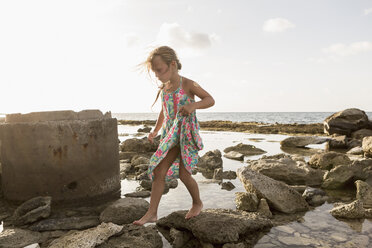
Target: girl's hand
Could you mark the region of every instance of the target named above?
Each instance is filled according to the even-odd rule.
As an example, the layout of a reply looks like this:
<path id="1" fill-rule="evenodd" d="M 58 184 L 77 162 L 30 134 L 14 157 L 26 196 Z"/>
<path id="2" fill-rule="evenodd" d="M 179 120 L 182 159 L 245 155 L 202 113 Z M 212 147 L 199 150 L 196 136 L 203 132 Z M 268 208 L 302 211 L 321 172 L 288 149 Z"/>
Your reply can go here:
<path id="1" fill-rule="evenodd" d="M 151 132 L 150 132 L 148 136 L 148 140 L 152 143 L 153 143 L 153 138 L 155 138 L 157 136 L 158 132 L 153 131 Z"/>
<path id="2" fill-rule="evenodd" d="M 181 115 L 186 116 L 190 115 L 193 111 L 195 111 L 194 105 L 192 103 L 188 103 L 190 104 L 187 104 L 183 106 L 180 107 L 179 112 Z"/>

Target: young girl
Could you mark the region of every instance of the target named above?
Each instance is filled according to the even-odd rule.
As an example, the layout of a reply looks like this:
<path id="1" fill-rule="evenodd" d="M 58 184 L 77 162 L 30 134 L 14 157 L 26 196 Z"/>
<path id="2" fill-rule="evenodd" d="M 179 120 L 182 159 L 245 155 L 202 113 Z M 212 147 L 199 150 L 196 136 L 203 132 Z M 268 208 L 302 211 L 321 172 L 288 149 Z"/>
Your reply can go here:
<path id="1" fill-rule="evenodd" d="M 151 156 L 148 171 L 149 178 L 152 180 L 152 188 L 149 208 L 146 214 L 140 219 L 133 222 L 133 224 L 142 225 L 148 222 L 153 222 L 157 221 L 157 211 L 160 200 L 164 190 L 165 181 L 178 178 L 185 184 L 192 198 L 192 206 L 184 218 L 188 219 L 198 215 L 203 207 L 203 204 L 200 198 L 198 186 L 192 176 L 192 172 L 198 161 L 198 151 L 203 149 L 203 145 L 202 140 L 199 135 L 199 125 L 196 116 L 195 110 L 208 108 L 214 105 L 214 98 L 198 84 L 190 79 L 181 76 L 178 71 L 181 69 L 181 65 L 174 50 L 167 46 L 161 46 L 152 51 L 144 63 L 149 73 L 150 69 L 162 83 L 156 98 L 155 103 L 161 92 L 162 108 L 159 114 L 154 130 L 149 134 L 148 139 L 151 143 L 162 127 L 160 142 L 157 151 Z M 195 94 L 202 100 L 196 102 L 194 98 Z"/>

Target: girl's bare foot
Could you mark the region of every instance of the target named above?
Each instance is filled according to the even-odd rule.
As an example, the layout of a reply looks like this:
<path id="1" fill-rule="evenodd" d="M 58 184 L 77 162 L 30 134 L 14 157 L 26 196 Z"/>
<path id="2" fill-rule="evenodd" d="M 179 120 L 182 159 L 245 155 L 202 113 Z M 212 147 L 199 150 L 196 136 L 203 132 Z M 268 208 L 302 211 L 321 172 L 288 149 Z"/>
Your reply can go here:
<path id="1" fill-rule="evenodd" d="M 198 215 L 201 211 L 203 207 L 203 203 L 201 202 L 199 203 L 195 203 L 194 205 L 194 202 L 191 208 L 188 212 L 185 217 L 185 219 L 189 219 Z"/>
<path id="2" fill-rule="evenodd" d="M 133 222 L 132 224 L 139 225 L 144 225 L 146 223 L 155 222 L 157 221 L 157 217 L 156 213 L 155 215 L 147 213 L 142 217 L 142 218 Z"/>

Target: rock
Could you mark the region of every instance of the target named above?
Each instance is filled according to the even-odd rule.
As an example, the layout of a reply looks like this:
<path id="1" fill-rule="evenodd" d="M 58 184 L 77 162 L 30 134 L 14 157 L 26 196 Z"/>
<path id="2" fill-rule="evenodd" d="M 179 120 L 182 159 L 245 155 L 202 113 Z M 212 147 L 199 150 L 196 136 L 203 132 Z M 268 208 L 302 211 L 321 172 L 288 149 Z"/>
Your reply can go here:
<path id="1" fill-rule="evenodd" d="M 236 197 L 235 198 L 236 208 L 239 210 L 247 211 L 252 212 L 257 211 L 259 202 L 257 197 L 255 194 L 246 192 L 237 192 L 235 193 Z"/>
<path id="2" fill-rule="evenodd" d="M 349 139 L 347 143 L 347 149 L 350 149 L 356 147 L 361 147 L 362 145 L 362 140 L 354 139 Z"/>
<path id="3" fill-rule="evenodd" d="M 329 135 L 336 133 L 345 135 L 350 136 L 352 132 L 369 126 L 369 122 L 368 117 L 365 112 L 359 109 L 355 108 L 350 108 L 333 114 L 325 119 L 323 125 L 324 123 L 324 132 Z"/>
<path id="4" fill-rule="evenodd" d="M 122 232 L 118 234 L 109 238 L 105 243 L 101 244 L 98 248 L 112 248 L 116 247 L 125 248 L 133 248 L 137 247 L 146 248 L 162 248 L 163 244 L 161 236 L 157 232 L 155 225 L 141 226 L 130 224 L 128 224 L 123 226 Z"/>
<path id="5" fill-rule="evenodd" d="M 354 174 L 354 173 L 349 165 L 339 165 L 324 174 L 323 182 L 321 187 L 327 189 L 339 189 L 343 187 L 352 181 Z"/>
<path id="6" fill-rule="evenodd" d="M 82 247 L 87 248 L 91 248 L 95 247 L 100 244 L 104 243 L 108 238 L 120 232 L 124 227 L 111 223 L 103 223 L 99 225 L 99 226 L 81 231 L 71 231 L 59 238 L 52 241 L 48 247 L 51 248 L 63 248 L 67 247 L 72 248 L 80 248 Z"/>
<path id="7" fill-rule="evenodd" d="M 334 137 L 327 141 L 327 145 L 326 149 L 328 150 L 339 149 L 344 149 L 348 148 L 348 143 L 347 136 L 345 135 L 342 135 Z"/>
<path id="8" fill-rule="evenodd" d="M 227 243 L 223 245 L 222 248 L 244 248 L 247 246 L 243 243 Z"/>
<path id="9" fill-rule="evenodd" d="M 273 217 L 271 212 L 268 204 L 265 198 L 261 198 L 259 202 L 258 209 L 258 213 L 259 213 L 269 218 Z"/>
<path id="10" fill-rule="evenodd" d="M 197 167 L 200 169 L 204 169 L 213 173 L 215 169 L 219 168 L 223 168 L 223 162 L 221 156 L 222 156 L 220 151 L 217 149 L 213 151 L 209 151 L 202 156 L 198 161 Z"/>
<path id="11" fill-rule="evenodd" d="M 347 154 L 356 155 L 363 155 L 363 148 L 359 146 L 357 147 L 355 147 L 351 149 L 348 151 L 347 150 Z"/>
<path id="12" fill-rule="evenodd" d="M 133 152 L 138 153 L 151 152 L 155 152 L 159 143 L 154 138 L 154 143 L 150 143 L 147 139 L 147 137 L 144 138 L 146 139 L 131 138 L 133 139 L 127 139 L 121 143 L 120 150 L 123 152 Z"/>
<path id="13" fill-rule="evenodd" d="M 316 188 L 307 187 L 305 191 L 304 191 L 302 195 L 307 202 L 312 206 L 318 206 L 323 204 L 328 198 L 323 190 Z"/>
<path id="14" fill-rule="evenodd" d="M 365 211 L 365 218 L 372 218 L 372 208 L 366 208 Z"/>
<path id="15" fill-rule="evenodd" d="M 314 136 L 297 136 L 293 137 L 289 137 L 281 141 L 280 144 L 283 147 L 304 147 L 310 144 L 321 144 L 329 140 L 329 138 L 325 138 Z"/>
<path id="16" fill-rule="evenodd" d="M 151 129 L 151 127 L 143 127 L 145 128 L 140 128 L 136 131 L 139 132 L 150 133 Z"/>
<path id="17" fill-rule="evenodd" d="M 193 239 L 193 234 L 188 231 L 180 231 L 174 228 L 170 228 L 170 233 L 171 243 L 173 248 L 181 248 L 185 246 L 189 241 Z"/>
<path id="18" fill-rule="evenodd" d="M 242 167 L 237 169 L 237 173 L 238 177 L 243 184 L 247 192 L 254 193 L 256 194 L 258 198 L 265 198 L 267 201 L 270 207 L 284 213 L 293 213 L 308 210 L 309 207 L 307 203 L 298 192 L 291 188 L 286 184 L 282 182 L 277 181 L 271 178 L 259 173 L 252 170 L 247 167 Z"/>
<path id="19" fill-rule="evenodd" d="M 252 145 L 245 144 L 239 143 L 237 145 L 225 148 L 224 151 L 225 153 L 229 153 L 230 151 L 234 151 L 242 154 L 248 156 L 255 155 L 259 155 L 267 152 L 263 150 Z"/>
<path id="20" fill-rule="evenodd" d="M 222 174 L 222 179 L 227 179 L 231 180 L 232 179 L 236 179 L 237 176 L 235 171 L 228 170 L 230 171 L 223 171 Z"/>
<path id="21" fill-rule="evenodd" d="M 39 244 L 37 243 L 33 244 L 23 247 L 26 248 L 40 248 Z"/>
<path id="22" fill-rule="evenodd" d="M 236 187 L 229 181 L 227 182 L 222 182 L 221 187 L 221 189 L 224 189 L 230 191 Z"/>
<path id="23" fill-rule="evenodd" d="M 136 166 L 143 164 L 149 164 L 150 160 L 149 158 L 141 156 L 134 156 L 131 160 L 131 165 L 135 167 Z"/>
<path id="24" fill-rule="evenodd" d="M 324 152 L 326 153 L 315 154 L 310 158 L 309 163 L 312 167 L 321 169 L 326 170 L 330 170 L 336 166 L 341 165 L 347 165 L 351 164 L 351 161 L 347 155 L 341 153 L 333 152 Z"/>
<path id="25" fill-rule="evenodd" d="M 246 235 L 252 235 L 257 232 L 264 230 L 272 226 L 272 222 L 262 215 L 252 212 L 245 212 L 243 213 L 228 209 L 203 209 L 199 215 L 187 220 L 186 221 L 185 216 L 188 211 L 184 210 L 174 212 L 165 217 L 162 218 L 157 221 L 157 225 L 164 228 L 175 228 L 179 230 L 187 230 L 191 233 L 200 241 L 205 243 L 216 244 L 216 245 L 220 244 L 240 242 L 240 240 L 245 238 Z"/>
<path id="26" fill-rule="evenodd" d="M 14 219 L 13 223 L 20 226 L 21 225 L 32 223 L 40 219 L 49 217 L 49 216 L 51 212 L 51 200 L 52 198 L 48 196 L 44 197 L 36 197 L 29 200 L 25 202 L 16 209 L 13 215 L 13 219 Z"/>
<path id="27" fill-rule="evenodd" d="M 125 197 L 136 197 L 145 198 L 151 196 L 151 191 L 147 191 L 146 190 L 142 191 L 135 192 L 124 194 Z"/>
<path id="28" fill-rule="evenodd" d="M 84 229 L 92 227 L 94 227 L 100 224 L 99 217 L 97 216 L 81 216 L 79 217 L 72 217 L 56 219 L 48 219 L 40 221 L 30 226 L 29 229 L 33 231 L 44 231 L 65 230 L 75 230 Z"/>
<path id="29" fill-rule="evenodd" d="M 41 235 L 39 232 L 35 232 L 27 230 L 15 228 L 8 228 L 10 229 L 5 229 L 1 232 L 0 233 L 0 247 L 5 248 L 23 248 L 23 247 L 31 244 L 38 243 L 41 241 Z"/>
<path id="30" fill-rule="evenodd" d="M 334 207 L 330 212 L 334 217 L 347 218 L 352 219 L 359 218 L 363 218 L 365 213 L 364 212 L 363 204 L 362 201 L 358 200 L 356 200 L 351 203 L 347 204 L 344 204 L 340 206 Z"/>
<path id="31" fill-rule="evenodd" d="M 358 130 L 352 133 L 351 136 L 352 138 L 361 140 L 365 137 L 370 136 L 372 136 L 372 130 L 370 129 L 361 129 L 359 130 Z"/>
<path id="32" fill-rule="evenodd" d="M 165 194 L 169 192 L 170 186 L 175 187 L 173 188 L 177 187 L 178 183 L 177 179 L 172 179 L 171 181 L 167 182 L 165 182 L 163 194 Z M 146 191 L 151 191 L 152 187 L 152 181 L 147 179 L 145 180 L 140 181 L 140 186 Z M 143 191 L 141 189 L 137 191 Z M 177 182 L 177 183 L 173 181 L 176 180 Z"/>
<path id="33" fill-rule="evenodd" d="M 270 157 L 264 157 L 260 159 L 251 161 L 247 161 L 249 168 L 253 170 L 276 180 L 279 180 L 291 185 L 301 184 L 313 186 L 321 185 L 323 178 L 324 172 L 320 170 L 316 170 L 307 165 L 305 162 L 292 160 L 290 156 L 286 155 L 282 155 L 280 158 Z"/>
<path id="34" fill-rule="evenodd" d="M 365 182 L 360 180 L 356 180 L 355 183 L 357 190 L 356 195 L 356 199 L 357 199 L 363 202 L 363 207 L 366 208 L 372 208 L 372 187 Z"/>
<path id="35" fill-rule="evenodd" d="M 369 137 L 364 137 L 362 142 L 362 146 L 365 157 L 372 157 L 372 136 L 367 136 Z"/>
<path id="36" fill-rule="evenodd" d="M 353 161 L 350 167 L 354 174 L 354 181 L 357 180 L 361 180 L 366 181 L 367 179 L 372 177 L 372 159 L 368 158 L 363 158 L 365 159 L 357 160 Z"/>
<path id="37" fill-rule="evenodd" d="M 228 153 L 224 154 L 224 157 L 231 159 L 242 161 L 244 160 L 244 154 L 234 151 L 229 151 Z"/>
<path id="38" fill-rule="evenodd" d="M 149 203 L 145 200 L 136 198 L 126 197 L 128 198 L 123 198 L 116 201 L 111 204 L 105 209 L 103 211 L 100 216 L 100 222 L 112 222 L 119 225 L 132 223 L 134 221 L 141 218 L 147 211 L 149 207 Z"/>

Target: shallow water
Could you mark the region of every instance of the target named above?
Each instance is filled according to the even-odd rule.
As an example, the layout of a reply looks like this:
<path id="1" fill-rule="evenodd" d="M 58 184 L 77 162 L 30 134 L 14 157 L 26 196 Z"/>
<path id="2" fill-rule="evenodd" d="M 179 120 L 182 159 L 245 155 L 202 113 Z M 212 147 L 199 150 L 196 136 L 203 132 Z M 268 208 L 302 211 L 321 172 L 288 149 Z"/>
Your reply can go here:
<path id="1" fill-rule="evenodd" d="M 328 211 L 333 208 L 333 203 L 326 203 L 321 206 L 317 207 L 313 210 L 307 212 L 303 217 L 301 222 L 296 221 L 290 222 L 284 225 L 271 228 L 271 230 L 259 240 L 255 247 L 259 248 L 274 247 L 368 247 L 370 240 L 372 240 L 372 221 L 368 219 L 357 220 L 344 222 L 333 217 Z M 271 155 L 282 153 L 279 142 L 289 135 L 267 134 L 256 134 L 228 132 L 202 131 L 200 132 L 204 145 L 204 149 L 198 153 L 200 156 L 204 155 L 207 151 L 219 149 L 223 155 L 223 151 L 226 147 L 235 145 L 241 142 L 245 144 L 251 144 L 268 152 L 262 155 Z M 200 191 L 201 198 L 204 204 L 204 208 L 223 208 L 236 209 L 235 202 L 235 192 L 244 192 L 245 190 L 239 179 L 228 180 L 223 181 L 230 181 L 237 187 L 230 191 L 222 190 L 220 185 L 212 180 L 204 178 L 200 172 L 193 176 L 198 183 Z M 159 205 L 158 218 L 164 217 L 173 212 L 179 210 L 188 210 L 191 206 L 191 198 L 186 188 L 179 179 L 178 187 L 174 189 L 170 189 L 168 193 L 163 195 Z M 134 137 L 138 138 L 147 137 L 147 134 L 143 134 L 137 135 L 137 129 L 144 126 L 118 125 L 118 133 L 126 133 L 127 135 L 118 137 L 122 141 Z M 224 170 L 231 170 L 236 171 L 236 169 L 246 165 L 248 159 L 254 160 L 263 156 L 261 155 L 246 157 L 244 162 L 232 160 L 222 157 Z M 127 193 L 133 192 L 139 185 L 138 181 L 125 179 L 121 181 L 121 191 L 122 197 Z M 325 145 L 310 145 L 311 148 L 323 149 Z M 164 247 L 171 247 L 169 243 L 163 238 Z M 0 232 L 4 229 L 0 223 Z M 307 161 L 309 156 L 304 156 Z M 150 201 L 149 196 L 145 200 Z"/>
<path id="2" fill-rule="evenodd" d="M 290 222 L 284 225 L 274 227 L 265 235 L 259 240 L 255 247 L 259 248 L 268 247 L 368 247 L 369 241 L 372 240 L 372 221 L 368 219 L 344 222 L 333 217 L 329 212 L 333 207 L 333 203 L 326 203 L 307 212 L 303 217 L 301 222 L 296 221 Z M 287 135 L 267 134 L 255 134 L 232 132 L 201 131 L 200 133 L 204 144 L 204 149 L 198 153 L 201 157 L 209 150 L 219 149 L 223 155 L 223 151 L 226 147 L 235 145 L 241 142 L 245 144 L 251 144 L 268 152 L 264 155 L 272 155 L 284 152 L 280 149 L 280 141 L 290 136 Z M 230 191 L 222 190 L 220 185 L 212 180 L 204 178 L 200 172 L 193 176 L 198 183 L 200 191 L 201 198 L 204 204 L 204 208 L 223 208 L 236 209 L 235 202 L 235 192 L 246 192 L 239 179 L 229 180 L 223 181 L 231 181 L 236 188 Z M 163 195 L 159 205 L 158 218 L 166 216 L 172 212 L 179 210 L 188 210 L 191 206 L 191 198 L 186 188 L 179 179 L 179 184 L 177 188 L 171 189 L 167 194 Z M 246 160 L 250 159 L 253 160 L 262 157 L 262 155 L 246 157 L 244 162 L 232 160 L 222 157 L 224 170 L 231 170 L 236 171 L 236 169 L 246 165 Z M 135 191 L 135 188 L 140 184 L 136 181 L 122 180 L 122 195 Z M 129 126 L 119 125 L 119 131 L 129 133 L 136 130 L 142 126 Z M 323 149 L 325 144 L 319 145 L 310 145 L 309 148 Z M 121 141 L 134 137 L 132 132 L 130 136 L 119 137 Z M 172 247 L 164 238 L 164 247 Z M 135 137 L 139 138 L 146 137 L 147 134 Z M 258 141 L 250 140 L 257 137 Z M 304 156 L 307 161 L 310 156 Z M 149 197 L 144 199 L 150 201 Z"/>

